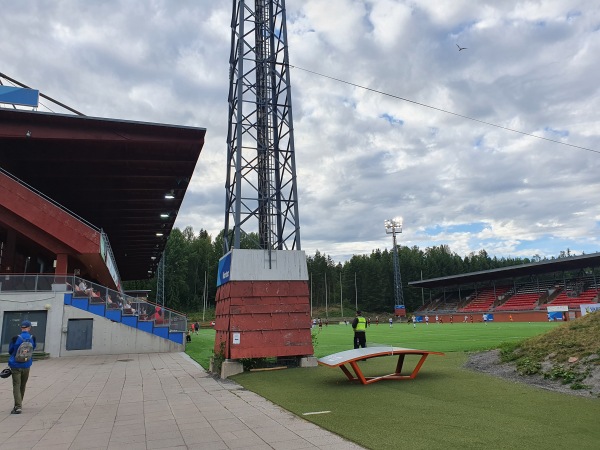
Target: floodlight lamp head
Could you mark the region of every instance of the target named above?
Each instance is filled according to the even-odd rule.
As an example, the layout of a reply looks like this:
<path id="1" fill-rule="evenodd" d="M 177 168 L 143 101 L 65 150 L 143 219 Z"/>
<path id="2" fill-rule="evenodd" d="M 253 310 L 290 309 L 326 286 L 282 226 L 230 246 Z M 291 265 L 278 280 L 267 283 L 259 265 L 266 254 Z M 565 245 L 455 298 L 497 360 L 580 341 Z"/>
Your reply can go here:
<path id="1" fill-rule="evenodd" d="M 386 232 L 387 233 L 389 234 L 393 232 L 402 232 L 402 227 L 403 221 L 402 217 L 396 217 L 398 218 L 390 219 L 386 219 L 384 223 L 385 224 Z"/>

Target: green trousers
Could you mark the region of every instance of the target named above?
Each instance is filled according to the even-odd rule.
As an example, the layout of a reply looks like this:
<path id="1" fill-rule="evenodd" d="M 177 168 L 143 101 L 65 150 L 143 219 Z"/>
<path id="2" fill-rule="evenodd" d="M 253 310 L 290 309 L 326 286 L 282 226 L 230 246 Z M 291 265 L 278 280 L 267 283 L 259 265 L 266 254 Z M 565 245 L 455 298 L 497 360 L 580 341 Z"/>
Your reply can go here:
<path id="1" fill-rule="evenodd" d="M 14 401 L 14 407 L 22 407 L 22 402 L 24 397 L 26 386 L 29 376 L 30 368 L 11 368 L 12 372 L 13 391 Z"/>

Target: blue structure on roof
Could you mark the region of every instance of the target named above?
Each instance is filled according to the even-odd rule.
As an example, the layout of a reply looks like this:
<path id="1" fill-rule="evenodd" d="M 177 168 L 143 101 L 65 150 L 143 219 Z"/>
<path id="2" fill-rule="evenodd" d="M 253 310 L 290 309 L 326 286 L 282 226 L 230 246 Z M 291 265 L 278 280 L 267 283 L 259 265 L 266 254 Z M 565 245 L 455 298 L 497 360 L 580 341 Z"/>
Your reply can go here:
<path id="1" fill-rule="evenodd" d="M 0 86 L 0 103 L 4 103 L 16 105 L 36 107 L 37 109 L 39 102 L 39 90 L 9 86 Z"/>

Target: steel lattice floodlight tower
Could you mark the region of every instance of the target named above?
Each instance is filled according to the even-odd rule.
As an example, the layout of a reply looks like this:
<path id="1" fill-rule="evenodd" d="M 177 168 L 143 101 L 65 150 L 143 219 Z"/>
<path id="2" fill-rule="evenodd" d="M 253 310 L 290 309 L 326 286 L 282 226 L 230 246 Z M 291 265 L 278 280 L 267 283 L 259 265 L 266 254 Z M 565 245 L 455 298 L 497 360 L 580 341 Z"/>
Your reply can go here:
<path id="1" fill-rule="evenodd" d="M 402 218 L 397 218 L 393 219 L 389 219 L 384 221 L 386 232 L 386 234 L 392 234 L 393 240 L 393 254 L 394 276 L 394 289 L 395 311 L 396 315 L 405 315 L 405 311 L 400 272 L 399 261 L 396 237 L 396 233 L 402 233 Z"/>
<path id="2" fill-rule="evenodd" d="M 298 210 L 290 83 L 285 8 L 285 0 L 234 0 L 232 20 L 232 41 L 230 59 L 229 124 L 227 141 L 228 159 L 224 251 L 240 248 L 241 236 L 250 232 L 256 232 L 259 236 L 254 248 L 269 250 L 301 250 Z"/>
<path id="3" fill-rule="evenodd" d="M 163 253 L 157 268 L 157 288 L 156 303 L 162 305 L 164 308 L 165 302 L 164 279 L 165 273 L 165 269 L 166 251 Z"/>
<path id="4" fill-rule="evenodd" d="M 221 377 L 242 370 L 235 360 L 243 358 L 282 357 L 304 357 L 313 353 L 310 325 L 310 308 L 306 256 L 301 250 L 297 194 L 291 96 L 286 24 L 285 0 L 233 0 L 230 66 L 229 115 L 227 146 L 226 207 L 224 230 L 224 255 L 219 262 L 217 285 L 215 337 L 214 352 L 226 358 Z M 256 241 L 248 246 L 249 233 L 257 235 Z"/>

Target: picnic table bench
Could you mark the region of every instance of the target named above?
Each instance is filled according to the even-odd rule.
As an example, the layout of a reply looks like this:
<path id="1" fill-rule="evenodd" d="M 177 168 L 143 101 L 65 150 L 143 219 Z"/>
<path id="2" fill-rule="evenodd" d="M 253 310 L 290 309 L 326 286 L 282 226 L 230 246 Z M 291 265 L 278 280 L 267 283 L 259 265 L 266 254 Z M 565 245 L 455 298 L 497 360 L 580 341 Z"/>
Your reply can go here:
<path id="1" fill-rule="evenodd" d="M 397 347 L 369 347 L 343 351 L 323 357 L 318 359 L 318 364 L 330 367 L 340 367 L 350 381 L 359 381 L 364 385 L 383 380 L 397 380 L 414 379 L 428 356 L 432 354 L 437 355 L 445 355 L 441 352 L 429 351 Z M 372 377 L 365 377 L 358 363 L 367 359 L 386 356 L 393 356 L 398 354 L 398 359 L 395 372 L 387 375 Z M 401 373 L 404 361 L 406 355 L 420 355 L 421 357 L 417 364 L 410 374 L 402 375 Z M 348 364 L 352 368 L 356 376 L 353 375 L 346 366 Z"/>

